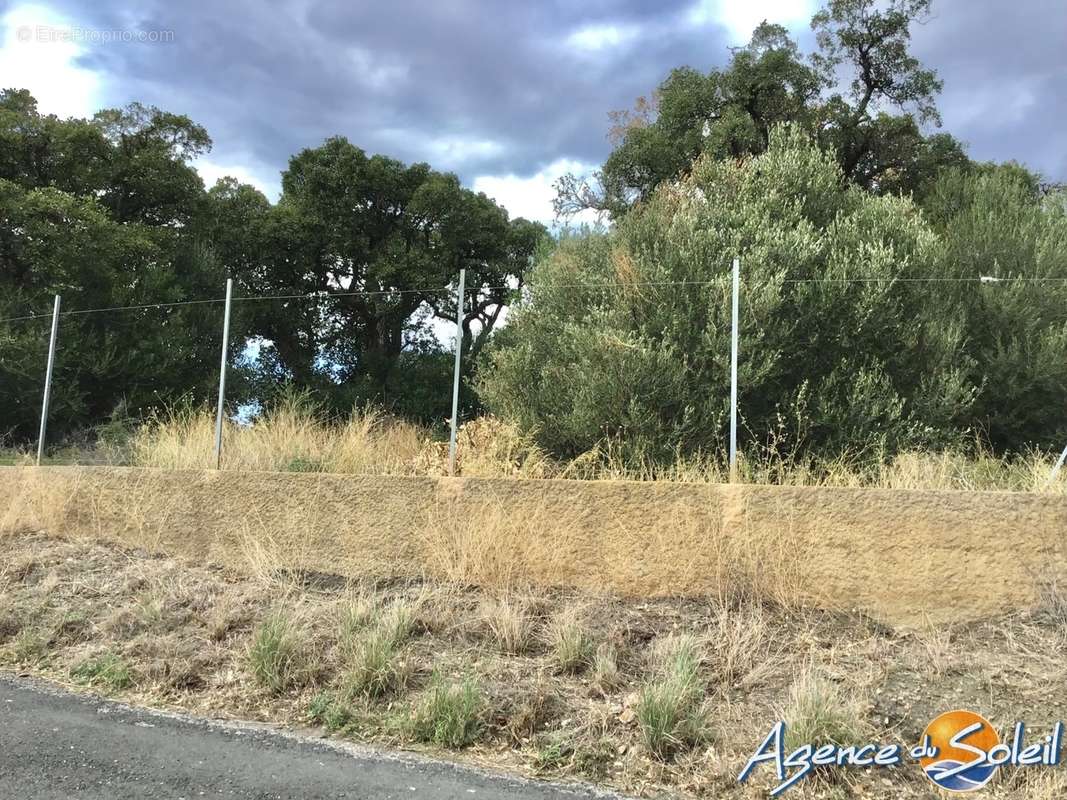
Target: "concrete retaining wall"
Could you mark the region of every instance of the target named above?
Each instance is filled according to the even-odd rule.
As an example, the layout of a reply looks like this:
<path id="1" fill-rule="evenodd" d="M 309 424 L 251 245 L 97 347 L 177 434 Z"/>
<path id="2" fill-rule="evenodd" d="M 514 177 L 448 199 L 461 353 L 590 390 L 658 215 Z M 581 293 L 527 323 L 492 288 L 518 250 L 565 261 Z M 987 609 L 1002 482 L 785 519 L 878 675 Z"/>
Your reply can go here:
<path id="1" fill-rule="evenodd" d="M 862 610 L 896 625 L 916 625 L 931 620 L 964 620 L 1035 605 L 1046 582 L 1067 580 L 1067 498 L 1032 494 L 614 482 L 489 480 L 197 471 L 182 472 L 100 467 L 0 467 L 0 531 L 39 527 L 59 533 L 100 537 L 180 556 L 241 567 L 267 562 L 344 575 L 434 575 L 489 584 L 562 585 L 629 595 L 699 595 L 748 591 L 782 601 Z"/>

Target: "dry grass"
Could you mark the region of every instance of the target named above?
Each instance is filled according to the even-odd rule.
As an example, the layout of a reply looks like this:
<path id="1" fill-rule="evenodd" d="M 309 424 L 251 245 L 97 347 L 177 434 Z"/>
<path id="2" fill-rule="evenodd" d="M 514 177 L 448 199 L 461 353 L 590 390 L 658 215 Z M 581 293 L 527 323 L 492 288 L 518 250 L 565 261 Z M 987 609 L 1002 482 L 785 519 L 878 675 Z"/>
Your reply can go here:
<path id="1" fill-rule="evenodd" d="M 295 395 L 283 399 L 278 406 L 250 425 L 225 424 L 223 443 L 223 467 L 227 469 L 266 471 L 317 472 L 397 475 L 414 474 L 416 463 L 428 440 L 426 432 L 414 425 L 391 418 L 373 409 L 357 410 L 341 422 L 328 419 L 304 396 Z M 133 465 L 173 469 L 204 469 L 214 466 L 214 416 L 210 410 L 186 410 L 172 412 L 145 425 L 136 432 L 130 444 L 130 460 Z"/>
<path id="2" fill-rule="evenodd" d="M 773 770 L 759 769 L 748 786 L 737 785 L 735 776 L 777 718 L 788 719 L 791 731 L 815 741 L 861 738 L 915 743 L 929 720 L 949 707 L 974 708 L 1004 727 L 1024 719 L 1032 731 L 1046 731 L 1063 710 L 1056 704 L 1067 690 L 1067 675 L 1062 668 L 1063 626 L 1047 612 L 952 627 L 951 647 L 968 655 L 940 673 L 929 664 L 949 629 L 932 625 L 920 634 L 898 633 L 860 617 L 753 603 L 723 606 L 718 600 L 628 600 L 555 592 L 499 595 L 448 583 L 326 580 L 325 576 L 294 577 L 275 566 L 254 575 L 83 541 L 70 541 L 31 534 L 0 537 L 0 665 L 137 702 L 285 724 L 317 723 L 337 736 L 389 746 L 457 752 L 476 763 L 524 772 L 581 777 L 636 795 L 752 800 L 773 785 Z M 827 800 L 848 797 L 918 800 L 932 795 L 918 769 L 852 771 L 839 782 L 807 780 L 796 796 Z M 1033 770 L 1004 775 L 990 795 L 1048 800 L 1064 795 L 1060 776 Z M 515 630 L 525 630 L 527 647 L 501 646 Z M 579 659 L 561 659 L 553 641 L 563 642 Z M 500 639 L 485 620 L 508 620 Z M 560 669 L 567 660 L 584 665 L 578 673 Z"/>
<path id="3" fill-rule="evenodd" d="M 547 633 L 548 642 L 555 664 L 561 672 L 573 674 L 579 674 L 592 663 L 595 651 L 595 645 L 588 631 L 584 620 L 585 610 L 581 604 L 567 604 L 552 620 Z"/>
<path id="4" fill-rule="evenodd" d="M 460 585 L 475 585 L 507 591 L 521 585 L 522 543 L 536 533 L 536 526 L 528 519 L 517 518 L 500 503 L 486 503 L 470 512 L 453 503 L 444 503 L 429 516 L 423 535 L 424 559 L 434 575 Z"/>
<path id="5" fill-rule="evenodd" d="M 519 654 L 527 651 L 532 643 L 534 622 L 528 600 L 518 597 L 506 595 L 500 597 L 487 597 L 482 603 L 479 610 L 479 617 L 490 638 L 504 654 Z"/>
<path id="6" fill-rule="evenodd" d="M 863 705 L 853 696 L 849 695 L 817 668 L 809 666 L 798 675 L 789 692 L 788 702 L 782 712 L 782 717 L 787 723 L 785 738 L 789 751 L 808 743 L 814 746 L 833 744 L 843 746 L 860 744 L 868 732 Z"/>
<path id="7" fill-rule="evenodd" d="M 240 470 L 321 472 L 390 475 L 448 475 L 447 443 L 434 439 L 431 431 L 368 407 L 340 419 L 327 417 L 306 395 L 291 394 L 250 425 L 225 424 L 222 468 Z M 847 454 L 832 459 L 808 458 L 795 452 L 783 456 L 771 447 L 740 454 L 738 469 L 741 482 L 759 484 L 960 490 L 1000 490 L 1067 493 L 1067 470 L 1050 486 L 1045 486 L 1057 453 L 1030 452 L 1013 458 L 997 457 L 977 443 L 963 451 L 905 452 L 888 459 Z M 552 459 L 511 422 L 484 416 L 459 426 L 456 474 L 474 477 L 553 478 L 724 483 L 731 479 L 722 454 L 679 455 L 670 465 L 636 459 L 610 438 L 573 460 Z M 137 429 L 124 450 L 101 446 L 100 451 L 68 452 L 59 463 L 122 464 L 178 469 L 202 469 L 214 466 L 214 412 L 210 409 L 185 409 L 164 414 Z M 12 451 L 7 462 L 29 464 L 29 454 Z"/>
<path id="8" fill-rule="evenodd" d="M 756 685 L 771 671 L 775 655 L 772 651 L 768 623 L 769 614 L 759 604 L 748 604 L 742 607 L 731 607 L 720 605 L 714 612 L 705 639 L 705 645 L 717 679 L 729 686 L 748 687 Z"/>

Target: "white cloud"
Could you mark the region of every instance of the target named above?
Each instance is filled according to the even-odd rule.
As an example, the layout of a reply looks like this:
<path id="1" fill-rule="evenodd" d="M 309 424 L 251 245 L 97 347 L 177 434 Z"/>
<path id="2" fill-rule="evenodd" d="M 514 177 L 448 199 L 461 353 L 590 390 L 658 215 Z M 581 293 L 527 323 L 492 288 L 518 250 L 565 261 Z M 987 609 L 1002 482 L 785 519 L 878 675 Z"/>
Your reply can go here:
<path id="1" fill-rule="evenodd" d="M 623 44 L 635 38 L 639 32 L 637 28 L 633 26 L 601 25 L 590 25 L 577 30 L 570 34 L 566 40 L 568 45 L 579 50 L 594 52 Z"/>
<path id="2" fill-rule="evenodd" d="M 744 44 L 748 42 L 754 29 L 763 21 L 793 27 L 805 25 L 816 10 L 816 0 L 698 0 L 690 15 L 690 21 L 697 26 L 715 22 L 722 25 L 730 32 L 736 44 Z"/>
<path id="3" fill-rule="evenodd" d="M 377 90 L 390 89 L 394 91 L 408 76 L 408 67 L 401 64 L 384 64 L 372 53 L 364 48 L 352 47 L 347 53 L 351 66 L 354 70 L 356 79 L 370 88 Z"/>
<path id="4" fill-rule="evenodd" d="M 99 109 L 100 79 L 95 73 L 78 65 L 75 61 L 85 52 L 86 46 L 72 35 L 75 28 L 70 20 L 45 7 L 26 4 L 13 7 L 0 20 L 4 36 L 0 51 L 0 71 L 4 86 L 29 89 L 37 100 L 40 112 L 55 114 L 60 117 L 89 117 Z"/>
<path id="5" fill-rule="evenodd" d="M 250 184 L 260 190 L 273 202 L 277 202 L 281 194 L 280 179 L 274 172 L 274 178 L 264 178 L 263 173 L 238 164 L 220 164 L 206 157 L 200 157 L 194 164 L 206 187 L 210 189 L 220 177 L 232 176 L 242 183 Z"/>
<path id="6" fill-rule="evenodd" d="M 558 159 L 531 176 L 523 177 L 512 174 L 502 175 L 483 175 L 475 178 L 471 187 L 478 192 L 483 192 L 508 210 L 511 217 L 523 217 L 549 224 L 554 220 L 552 202 L 556 194 L 553 185 L 558 178 L 569 172 L 578 175 L 590 172 L 595 166 L 568 159 Z M 574 221 L 595 223 L 595 213 L 584 212 Z"/>

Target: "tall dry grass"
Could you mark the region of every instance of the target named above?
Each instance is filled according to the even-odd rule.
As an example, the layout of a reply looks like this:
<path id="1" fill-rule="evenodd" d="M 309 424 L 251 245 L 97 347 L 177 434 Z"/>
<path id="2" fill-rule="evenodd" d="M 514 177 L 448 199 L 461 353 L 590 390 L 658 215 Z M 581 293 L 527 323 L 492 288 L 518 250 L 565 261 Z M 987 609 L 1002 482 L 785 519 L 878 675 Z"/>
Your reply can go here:
<path id="1" fill-rule="evenodd" d="M 263 416 L 245 425 L 228 421 L 224 427 L 223 469 L 392 475 L 448 475 L 448 444 L 433 438 L 430 430 L 370 408 L 358 409 L 344 419 L 331 418 L 302 394 L 288 397 Z M 999 457 L 977 444 L 964 450 L 904 452 L 888 458 L 847 454 L 831 459 L 805 457 L 796 453 L 783 456 L 768 450 L 740 454 L 736 478 L 744 483 L 810 486 L 1045 492 L 1067 495 L 1067 469 L 1050 486 L 1047 482 L 1057 454 L 1032 451 L 1016 457 Z M 612 439 L 571 460 L 552 459 L 513 424 L 488 416 L 460 425 L 456 474 L 469 477 L 547 478 L 718 483 L 730 482 L 731 475 L 722 454 L 679 455 L 669 465 L 633 456 Z M 202 469 L 214 466 L 214 415 L 210 409 L 174 411 L 150 421 L 135 432 L 128 446 L 128 460 L 132 465 L 178 469 Z"/>
<path id="2" fill-rule="evenodd" d="M 782 456 L 765 452 L 738 454 L 737 481 L 750 484 L 972 491 L 1009 491 L 1067 493 L 1067 469 L 1061 470 L 1055 481 L 1049 483 L 1049 477 L 1058 455 L 1032 449 L 1014 457 L 998 456 L 979 444 L 963 450 L 929 451 L 906 451 L 887 458 L 846 453 L 835 458 L 803 457 L 797 454 Z M 723 455 L 681 455 L 667 465 L 626 455 L 620 447 L 610 441 L 568 462 L 557 465 L 550 476 L 592 480 L 664 481 L 694 483 L 731 483 L 730 470 Z"/>
<path id="3" fill-rule="evenodd" d="M 399 475 L 415 474 L 418 458 L 427 445 L 428 433 L 416 425 L 389 417 L 374 408 L 358 409 L 342 421 L 331 421 L 303 397 L 293 396 L 284 399 L 264 416 L 245 426 L 228 421 L 224 426 L 222 466 L 226 469 L 257 471 L 285 471 Z M 201 469 L 214 466 L 214 416 L 208 409 L 176 411 L 151 421 L 140 428 L 130 442 L 130 460 L 134 465 L 175 469 Z"/>

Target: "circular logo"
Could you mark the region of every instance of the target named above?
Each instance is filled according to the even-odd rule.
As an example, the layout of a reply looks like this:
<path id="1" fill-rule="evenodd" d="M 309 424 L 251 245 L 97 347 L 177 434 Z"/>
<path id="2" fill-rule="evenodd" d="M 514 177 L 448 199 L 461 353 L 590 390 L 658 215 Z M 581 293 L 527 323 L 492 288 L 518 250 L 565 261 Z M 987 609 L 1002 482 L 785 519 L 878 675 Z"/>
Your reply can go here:
<path id="1" fill-rule="evenodd" d="M 930 754 L 921 758 L 920 763 L 927 777 L 938 786 L 951 792 L 968 792 L 982 788 L 990 781 L 997 769 L 997 764 L 988 762 L 989 751 L 1001 743 L 993 726 L 983 717 L 967 710 L 956 710 L 942 714 L 929 723 L 924 733 L 924 739 L 930 746 Z"/>

